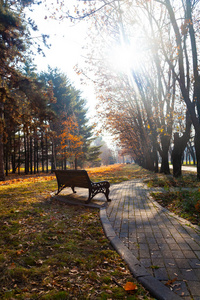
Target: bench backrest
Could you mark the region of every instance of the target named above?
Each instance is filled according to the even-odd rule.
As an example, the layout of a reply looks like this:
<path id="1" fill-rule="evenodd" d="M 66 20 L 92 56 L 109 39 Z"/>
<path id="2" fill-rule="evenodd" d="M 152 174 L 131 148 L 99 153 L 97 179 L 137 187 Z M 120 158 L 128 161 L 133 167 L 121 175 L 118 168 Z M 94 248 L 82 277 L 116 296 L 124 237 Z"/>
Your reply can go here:
<path id="1" fill-rule="evenodd" d="M 63 185 L 71 187 L 72 186 L 77 187 L 90 188 L 91 184 L 91 182 L 87 173 L 87 171 L 83 170 L 54 170 L 55 173 L 58 181 L 59 185 Z"/>

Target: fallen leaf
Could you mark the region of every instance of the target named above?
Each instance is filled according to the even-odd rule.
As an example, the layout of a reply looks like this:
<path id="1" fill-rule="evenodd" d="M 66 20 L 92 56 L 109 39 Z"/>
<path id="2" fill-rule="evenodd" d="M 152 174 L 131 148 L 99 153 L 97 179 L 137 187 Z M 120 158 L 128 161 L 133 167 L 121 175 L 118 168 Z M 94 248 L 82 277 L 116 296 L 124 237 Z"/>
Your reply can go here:
<path id="1" fill-rule="evenodd" d="M 13 263 L 7 268 L 10 269 L 14 269 L 16 267 L 15 263 Z"/>
<path id="2" fill-rule="evenodd" d="M 36 261 L 37 266 L 38 265 L 42 265 L 43 263 L 44 262 L 40 259 Z"/>
<path id="3" fill-rule="evenodd" d="M 20 254 L 24 253 L 23 249 L 17 251 L 17 255 L 22 255 Z"/>
<path id="4" fill-rule="evenodd" d="M 173 278 L 175 279 L 169 280 L 164 284 L 166 285 L 170 285 L 174 283 L 176 280 L 177 282 L 177 277 Z"/>
<path id="5" fill-rule="evenodd" d="M 124 287 L 124 290 L 127 291 L 132 291 L 137 290 L 137 285 L 132 282 L 127 282 Z"/>

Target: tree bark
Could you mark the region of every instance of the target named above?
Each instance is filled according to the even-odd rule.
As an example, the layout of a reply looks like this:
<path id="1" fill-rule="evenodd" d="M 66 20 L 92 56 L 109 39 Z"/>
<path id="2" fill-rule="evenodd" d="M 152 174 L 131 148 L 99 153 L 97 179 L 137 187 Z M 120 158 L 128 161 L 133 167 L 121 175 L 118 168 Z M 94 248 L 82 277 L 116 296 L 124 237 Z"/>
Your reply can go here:
<path id="1" fill-rule="evenodd" d="M 48 141 L 47 132 L 46 134 L 46 138 L 45 136 L 46 144 L 46 150 L 45 148 L 46 152 L 46 173 L 48 173 L 48 162 L 49 164 L 48 157 Z"/>
<path id="2" fill-rule="evenodd" d="M 173 176 L 175 177 L 179 177 L 182 175 L 182 171 L 181 170 L 183 154 L 190 137 L 191 123 L 191 121 L 188 110 L 186 114 L 186 127 L 185 132 L 184 132 L 182 137 L 179 137 L 179 133 L 175 133 L 174 136 L 174 147 L 172 153 L 173 171 Z"/>
<path id="3" fill-rule="evenodd" d="M 75 155 L 74 166 L 74 167 L 76 171 L 78 166 L 77 163 L 77 157 Z"/>
<path id="4" fill-rule="evenodd" d="M 162 151 L 160 151 L 160 154 L 162 159 L 160 173 L 169 174 L 170 174 L 169 163 L 168 153 L 170 144 L 170 137 L 168 135 L 165 135 L 161 136 L 161 138 Z"/>
<path id="5" fill-rule="evenodd" d="M 195 138 L 195 149 L 196 153 L 197 167 L 197 179 L 200 180 L 200 134 L 196 134 L 198 133 L 196 131 Z"/>
<path id="6" fill-rule="evenodd" d="M 2 134 L 0 134 L 0 181 L 4 181 L 5 180 L 4 167 L 4 154 L 3 147 L 4 149 L 3 143 Z"/>
<path id="7" fill-rule="evenodd" d="M 18 174 L 20 174 L 20 169 L 21 163 L 20 159 L 21 161 L 21 150 L 20 143 L 21 145 L 20 136 L 20 132 L 19 130 L 19 135 L 18 140 L 19 140 L 18 144 L 19 142 L 18 148 L 19 146 L 18 151 Z"/>

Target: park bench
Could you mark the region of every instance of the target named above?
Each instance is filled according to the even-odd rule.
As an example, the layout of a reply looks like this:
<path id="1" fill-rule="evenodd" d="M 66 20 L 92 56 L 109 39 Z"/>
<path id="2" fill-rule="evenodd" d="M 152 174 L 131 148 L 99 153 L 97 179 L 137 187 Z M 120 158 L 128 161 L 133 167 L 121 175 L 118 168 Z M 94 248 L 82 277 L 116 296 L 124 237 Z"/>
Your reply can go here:
<path id="1" fill-rule="evenodd" d="M 56 194 L 57 195 L 66 187 L 71 187 L 73 193 L 77 193 L 74 189 L 75 187 L 86 188 L 89 190 L 89 195 L 87 200 L 86 203 L 89 203 L 94 196 L 99 193 L 101 193 L 105 194 L 107 201 L 111 201 L 108 196 L 109 196 L 109 189 L 110 185 L 108 181 L 92 182 L 89 178 L 88 174 L 86 170 L 54 170 L 54 171 L 56 175 L 58 187 L 58 190 Z"/>

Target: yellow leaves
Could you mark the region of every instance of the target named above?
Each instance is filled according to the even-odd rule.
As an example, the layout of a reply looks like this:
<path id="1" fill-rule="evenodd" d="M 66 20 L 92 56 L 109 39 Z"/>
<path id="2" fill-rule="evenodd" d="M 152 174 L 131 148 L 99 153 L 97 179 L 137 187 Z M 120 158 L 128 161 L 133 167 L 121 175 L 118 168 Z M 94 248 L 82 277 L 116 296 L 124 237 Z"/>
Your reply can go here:
<path id="1" fill-rule="evenodd" d="M 163 133 L 164 129 L 162 128 L 158 128 L 157 131 L 159 133 Z"/>

